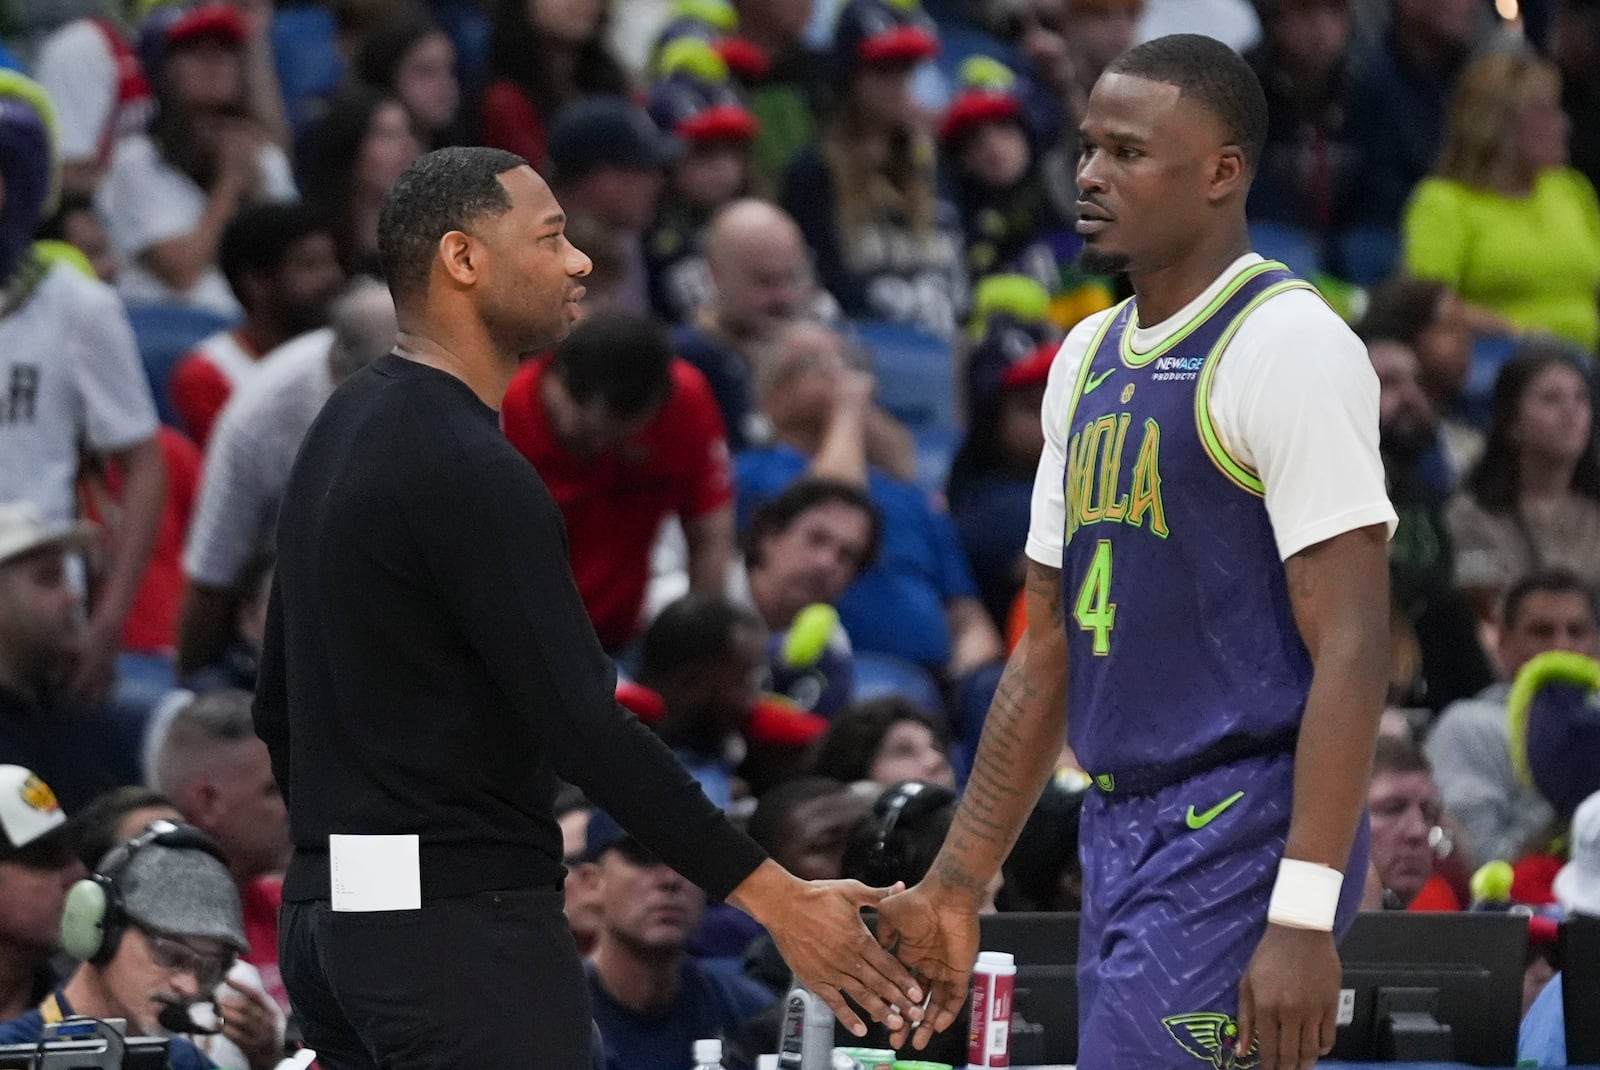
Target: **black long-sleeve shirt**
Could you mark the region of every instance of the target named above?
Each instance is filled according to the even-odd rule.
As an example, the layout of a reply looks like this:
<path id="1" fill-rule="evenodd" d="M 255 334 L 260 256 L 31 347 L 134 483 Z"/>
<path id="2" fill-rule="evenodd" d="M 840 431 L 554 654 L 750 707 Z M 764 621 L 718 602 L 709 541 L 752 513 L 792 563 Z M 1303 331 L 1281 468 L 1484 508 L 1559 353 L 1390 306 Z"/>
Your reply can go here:
<path id="1" fill-rule="evenodd" d="M 501 435 L 496 414 L 462 382 L 444 372 L 389 354 L 339 388 L 308 433 L 280 506 L 276 569 L 254 715 L 287 803 L 295 852 L 284 887 L 288 900 L 327 898 L 329 834 L 418 834 L 424 899 L 557 881 L 562 873 L 561 834 L 552 812 L 557 776 L 575 783 L 663 860 L 715 896 L 725 896 L 764 860 L 760 848 L 729 824 L 663 744 L 614 699 L 615 672 L 595 637 L 572 578 L 561 514 L 536 472 Z"/>

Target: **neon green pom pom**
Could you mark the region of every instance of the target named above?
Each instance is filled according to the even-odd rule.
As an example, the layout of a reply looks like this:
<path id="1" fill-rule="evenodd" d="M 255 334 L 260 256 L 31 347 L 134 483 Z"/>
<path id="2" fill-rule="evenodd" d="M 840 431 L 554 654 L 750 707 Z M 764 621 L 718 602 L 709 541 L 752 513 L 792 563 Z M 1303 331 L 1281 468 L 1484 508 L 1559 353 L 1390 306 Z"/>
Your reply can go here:
<path id="1" fill-rule="evenodd" d="M 1470 882 L 1470 890 L 1472 901 L 1476 903 L 1509 903 L 1515 874 L 1511 865 L 1503 860 L 1495 860 L 1482 865 L 1472 876 Z"/>
<path id="2" fill-rule="evenodd" d="M 784 640 L 783 649 L 783 662 L 792 667 L 807 667 L 817 663 L 825 650 L 839 622 L 838 612 L 830 605 L 818 603 L 807 606 L 797 614 Z"/>
<path id="3" fill-rule="evenodd" d="M 657 57 L 655 66 L 658 77 L 664 78 L 676 74 L 684 74 L 706 83 L 721 83 L 728 79 L 729 71 L 725 61 L 705 41 L 691 37 L 684 37 L 673 41 L 663 48 Z"/>

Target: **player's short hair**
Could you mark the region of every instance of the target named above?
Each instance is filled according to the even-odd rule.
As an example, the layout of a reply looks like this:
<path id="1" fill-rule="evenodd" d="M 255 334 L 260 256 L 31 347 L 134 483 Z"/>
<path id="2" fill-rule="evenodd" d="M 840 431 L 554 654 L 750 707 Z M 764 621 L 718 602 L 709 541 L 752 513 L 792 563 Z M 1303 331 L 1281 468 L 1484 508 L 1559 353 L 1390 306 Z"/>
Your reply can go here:
<path id="1" fill-rule="evenodd" d="M 1596 599 L 1596 592 L 1571 571 L 1563 569 L 1541 569 L 1524 576 L 1511 587 L 1505 597 L 1502 613 L 1502 628 L 1508 632 L 1516 626 L 1522 609 L 1528 598 L 1535 594 L 1571 594 L 1581 597 L 1588 607 L 1592 618 L 1600 622 L 1600 606 Z"/>
<path id="2" fill-rule="evenodd" d="M 652 317 L 610 309 L 581 321 L 554 351 L 549 369 L 559 376 L 568 394 L 581 405 L 599 397 L 611 414 L 624 419 L 640 416 L 665 400 L 671 392 L 672 345 L 666 330 Z"/>
<path id="3" fill-rule="evenodd" d="M 741 540 L 742 547 L 748 566 L 759 567 L 764 563 L 761 545 L 768 537 L 786 532 L 795 521 L 808 510 L 827 504 L 838 503 L 855 508 L 867 516 L 869 523 L 868 539 L 857 574 L 865 572 L 876 560 L 881 540 L 881 519 L 876 508 L 864 492 L 855 486 L 837 480 L 822 478 L 802 478 L 792 483 L 776 497 L 765 502 L 756 508 Z"/>
<path id="4" fill-rule="evenodd" d="M 1122 54 L 1108 66 L 1106 73 L 1123 74 L 1177 86 L 1183 96 L 1196 100 L 1220 119 L 1231 141 L 1239 146 L 1252 172 L 1259 164 L 1267 136 L 1268 108 L 1262 85 L 1253 70 L 1233 49 L 1212 38 L 1196 34 L 1173 34 L 1142 43 Z"/>
<path id="5" fill-rule="evenodd" d="M 1378 737 L 1374 755 L 1373 776 L 1383 773 L 1412 773 L 1419 772 L 1432 773 L 1432 768 L 1421 748 L 1411 738 L 1386 734 Z"/>
<path id="6" fill-rule="evenodd" d="M 528 164 L 522 157 L 496 148 L 455 146 L 436 150 L 416 158 L 402 173 L 386 193 L 380 211 L 378 239 L 380 265 L 396 302 L 416 294 L 424 287 L 441 237 L 452 231 L 466 231 L 479 218 L 501 216 L 511 208 L 509 195 L 499 180 L 500 175 Z"/>

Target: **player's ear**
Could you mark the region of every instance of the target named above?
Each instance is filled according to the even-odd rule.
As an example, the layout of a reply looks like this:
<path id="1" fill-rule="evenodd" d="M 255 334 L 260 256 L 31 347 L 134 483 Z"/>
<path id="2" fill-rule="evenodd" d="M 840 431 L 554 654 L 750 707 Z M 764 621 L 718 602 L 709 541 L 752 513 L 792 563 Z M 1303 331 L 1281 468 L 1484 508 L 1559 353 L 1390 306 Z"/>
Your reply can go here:
<path id="1" fill-rule="evenodd" d="M 1222 146 L 1218 154 L 1214 157 L 1210 185 L 1211 200 L 1218 202 L 1244 193 L 1248 183 L 1249 169 L 1241 148 L 1233 143 Z"/>

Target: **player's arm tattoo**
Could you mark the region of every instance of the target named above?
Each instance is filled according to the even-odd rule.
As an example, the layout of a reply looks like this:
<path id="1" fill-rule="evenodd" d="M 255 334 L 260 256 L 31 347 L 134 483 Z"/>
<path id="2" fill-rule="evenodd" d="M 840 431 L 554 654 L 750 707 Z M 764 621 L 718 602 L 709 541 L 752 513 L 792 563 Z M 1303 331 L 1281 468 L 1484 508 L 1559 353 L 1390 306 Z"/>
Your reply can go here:
<path id="1" fill-rule="evenodd" d="M 944 848 L 932 869 L 935 878 L 945 886 L 981 899 L 993 874 L 1004 861 L 1050 774 L 1060 751 L 1065 715 L 1066 655 L 1059 570 L 1029 561 L 1024 588 L 1030 627 L 1008 661 L 989 710 L 971 775 Z"/>

